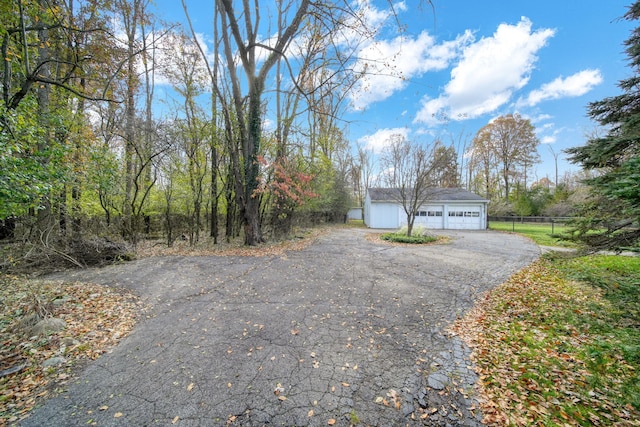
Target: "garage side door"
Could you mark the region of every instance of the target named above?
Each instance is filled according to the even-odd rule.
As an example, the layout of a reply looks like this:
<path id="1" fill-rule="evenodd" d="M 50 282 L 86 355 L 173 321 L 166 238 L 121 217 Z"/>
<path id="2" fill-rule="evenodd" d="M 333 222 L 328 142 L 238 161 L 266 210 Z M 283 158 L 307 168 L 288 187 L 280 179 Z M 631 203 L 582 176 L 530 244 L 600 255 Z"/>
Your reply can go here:
<path id="1" fill-rule="evenodd" d="M 450 229 L 481 229 L 482 222 L 481 213 L 481 206 L 449 206 L 447 217 L 448 227 Z"/>

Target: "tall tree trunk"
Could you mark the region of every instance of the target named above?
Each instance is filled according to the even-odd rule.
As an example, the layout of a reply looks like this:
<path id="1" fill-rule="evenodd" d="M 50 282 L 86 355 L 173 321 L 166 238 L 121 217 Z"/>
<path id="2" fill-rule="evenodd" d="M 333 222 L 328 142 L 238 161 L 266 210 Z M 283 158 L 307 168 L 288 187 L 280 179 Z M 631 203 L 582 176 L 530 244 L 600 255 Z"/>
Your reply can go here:
<path id="1" fill-rule="evenodd" d="M 260 213 L 260 204 L 261 198 L 257 193 L 259 182 L 259 163 L 257 157 L 260 149 L 261 137 L 261 98 L 263 87 L 263 82 L 259 79 L 254 79 L 251 83 L 251 88 L 249 94 L 249 109 L 247 117 L 248 125 L 248 132 L 247 134 L 248 142 L 246 146 L 248 150 L 245 153 L 245 206 L 243 214 L 244 218 L 245 245 L 255 245 L 264 242 L 261 228 Z"/>
<path id="2" fill-rule="evenodd" d="M 224 53 L 231 82 L 234 103 L 242 140 L 242 154 L 244 158 L 244 178 L 236 174 L 235 179 L 241 178 L 236 185 L 236 196 L 244 224 L 245 244 L 254 245 L 264 241 L 261 228 L 260 213 L 260 198 L 256 191 L 258 189 L 259 167 L 257 157 L 260 152 L 261 122 L 261 99 L 266 79 L 279 58 L 283 56 L 287 47 L 299 29 L 311 3 L 310 0 L 302 0 L 292 15 L 288 26 L 282 26 L 283 31 L 277 38 L 267 58 L 260 62 L 260 68 L 258 72 L 257 42 L 260 14 L 259 2 L 242 1 L 242 11 L 237 14 L 234 9 L 235 3 L 231 0 L 217 0 L 216 4 L 219 9 L 222 27 L 222 39 L 224 46 Z M 244 70 L 246 85 L 242 84 L 237 73 L 238 57 Z M 242 94 L 243 87 L 249 91 L 248 95 Z M 243 22 L 245 35 L 240 27 Z"/>
<path id="3" fill-rule="evenodd" d="M 38 106 L 38 119 L 44 134 L 38 149 L 41 152 L 48 150 L 51 146 L 52 137 L 50 115 L 50 104 L 51 86 L 48 84 L 38 84 L 36 93 Z M 49 36 L 49 31 L 45 26 L 38 31 L 38 63 L 41 64 L 39 71 L 40 76 L 48 80 L 51 78 Z M 38 230 L 42 232 L 49 229 L 52 220 L 51 205 L 51 196 L 50 194 L 43 197 L 37 214 Z M 47 5 L 45 0 L 39 0 L 39 6 L 43 11 L 47 9 Z M 43 155 L 43 162 L 48 162 Z M 26 38 L 26 33 L 22 36 Z"/>
<path id="4" fill-rule="evenodd" d="M 505 194 L 504 201 L 508 203 L 509 199 L 509 193 L 510 189 L 509 182 L 509 171 L 506 165 L 503 170 L 503 180 L 505 188 Z"/>
<path id="5" fill-rule="evenodd" d="M 135 130 L 135 96 L 136 88 L 134 76 L 135 72 L 133 59 L 131 56 L 127 68 L 126 112 L 125 121 L 125 130 L 124 134 L 125 144 L 125 197 L 123 209 L 124 215 L 123 221 L 124 235 L 130 237 L 133 232 L 133 210 L 132 206 L 133 200 L 133 193 L 135 174 Z M 134 48 L 132 36 L 129 40 L 129 54 L 133 55 Z"/>
<path id="6" fill-rule="evenodd" d="M 225 238 L 227 243 L 231 242 L 234 235 L 234 224 L 236 215 L 236 206 L 235 202 L 236 198 L 234 196 L 233 187 L 234 177 L 230 165 L 225 186 L 226 209 L 225 232 Z"/>
<path id="7" fill-rule="evenodd" d="M 71 238 L 76 241 L 80 240 L 82 224 L 81 219 L 81 209 L 82 183 L 81 174 L 78 172 L 74 172 L 71 191 L 71 223 L 72 233 Z M 75 135 L 74 156 L 74 163 L 78 168 L 82 160 L 83 141 L 80 135 Z M 78 102 L 78 108 L 76 114 L 76 120 L 78 123 L 78 130 L 84 125 L 85 100 L 81 98 Z M 80 78 L 80 85 L 83 91 L 86 89 L 86 78 Z"/>
<path id="8" fill-rule="evenodd" d="M 218 243 L 219 226 L 218 215 L 218 205 L 219 197 L 217 180 L 218 182 L 218 153 L 215 144 L 215 132 L 212 132 L 211 159 L 211 186 L 210 190 L 211 202 L 210 235 L 214 244 Z"/>
<path id="9" fill-rule="evenodd" d="M 219 128 L 218 124 L 217 103 L 218 97 L 215 88 L 218 80 L 219 60 L 219 55 L 215 54 L 213 68 L 211 73 L 212 93 L 212 101 L 211 99 L 212 111 L 211 142 L 211 190 L 210 188 L 211 202 L 210 235 L 213 240 L 214 245 L 218 243 L 219 226 L 218 221 L 218 203 L 219 199 L 218 188 L 218 162 L 217 137 Z M 218 19 L 217 20 L 218 11 L 217 6 L 214 10 L 214 52 L 219 52 Z"/>
<path id="10" fill-rule="evenodd" d="M 136 133 L 135 125 L 136 109 L 137 75 L 134 59 L 136 55 L 136 38 L 140 9 L 139 0 L 132 0 L 130 4 L 124 0 L 121 5 L 127 40 L 127 53 L 128 57 L 126 73 L 125 116 L 124 132 L 125 180 L 125 196 L 123 208 L 123 216 L 122 231 L 124 236 L 135 241 L 136 224 L 134 218 L 134 189 L 136 176 L 135 171 L 135 155 Z"/>

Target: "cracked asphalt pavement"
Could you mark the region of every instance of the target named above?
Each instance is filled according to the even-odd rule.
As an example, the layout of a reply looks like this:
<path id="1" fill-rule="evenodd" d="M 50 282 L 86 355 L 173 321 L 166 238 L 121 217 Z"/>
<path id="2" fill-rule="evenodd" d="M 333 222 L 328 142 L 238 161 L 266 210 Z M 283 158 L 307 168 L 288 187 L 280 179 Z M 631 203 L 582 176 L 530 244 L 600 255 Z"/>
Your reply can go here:
<path id="1" fill-rule="evenodd" d="M 342 426 L 357 425 L 386 426 L 477 426 L 481 424 L 473 387 L 477 379 L 468 361 L 469 349 L 445 329 L 468 310 L 482 293 L 501 283 L 540 255 L 540 249 L 532 242 L 519 236 L 487 231 L 438 231 L 451 237 L 449 243 L 426 246 L 395 246 L 366 239 L 367 229 L 335 229 L 303 250 L 272 257 L 155 257 L 103 268 L 67 273 L 64 278 L 131 289 L 151 306 L 150 312 L 118 346 L 87 366 L 63 394 L 47 400 L 19 425 L 26 426 L 229 426 Z"/>

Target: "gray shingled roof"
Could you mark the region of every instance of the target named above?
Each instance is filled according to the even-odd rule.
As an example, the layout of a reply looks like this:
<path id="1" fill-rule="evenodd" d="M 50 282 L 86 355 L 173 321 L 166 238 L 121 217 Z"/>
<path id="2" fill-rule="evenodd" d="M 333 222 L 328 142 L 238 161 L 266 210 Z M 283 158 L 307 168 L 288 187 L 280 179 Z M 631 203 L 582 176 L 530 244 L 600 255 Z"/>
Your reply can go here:
<path id="1" fill-rule="evenodd" d="M 432 188 L 428 189 L 429 194 L 428 199 L 430 201 L 487 201 L 486 199 L 476 194 L 460 188 Z M 370 198 L 372 202 L 395 201 L 399 200 L 399 190 L 396 188 L 369 188 L 368 190 Z"/>

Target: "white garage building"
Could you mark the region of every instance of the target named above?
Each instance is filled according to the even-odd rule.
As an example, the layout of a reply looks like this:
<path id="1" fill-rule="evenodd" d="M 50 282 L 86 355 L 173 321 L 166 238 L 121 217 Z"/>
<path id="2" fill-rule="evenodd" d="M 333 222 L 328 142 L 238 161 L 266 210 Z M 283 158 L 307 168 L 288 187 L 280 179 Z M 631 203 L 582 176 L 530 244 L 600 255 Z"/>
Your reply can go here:
<path id="1" fill-rule="evenodd" d="M 452 188 L 435 188 L 428 190 L 430 195 L 427 202 L 419 209 L 415 219 L 414 225 L 422 225 L 431 229 L 454 229 L 483 230 L 487 228 L 487 200 L 471 192 L 462 189 Z M 396 229 L 407 223 L 406 216 L 403 208 L 399 202 L 399 190 L 392 188 L 369 188 L 365 197 L 364 216 L 364 223 L 371 228 Z"/>

